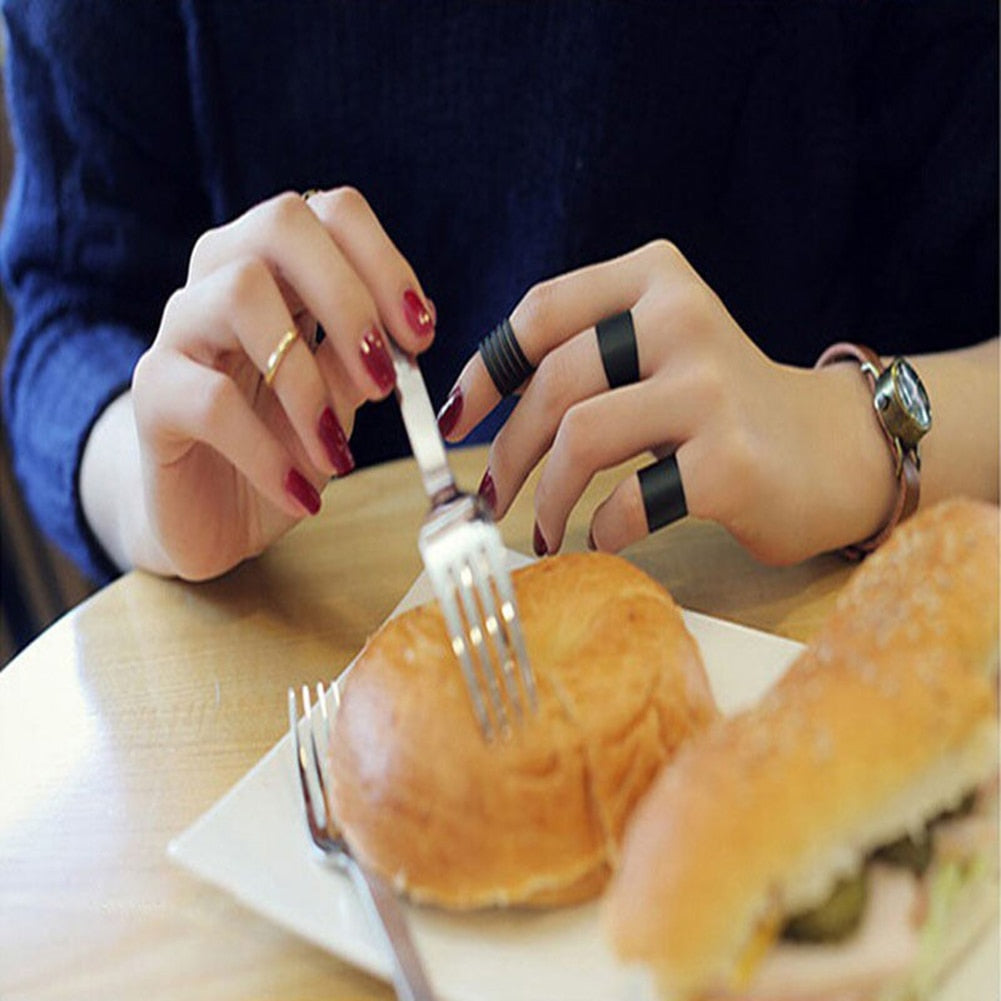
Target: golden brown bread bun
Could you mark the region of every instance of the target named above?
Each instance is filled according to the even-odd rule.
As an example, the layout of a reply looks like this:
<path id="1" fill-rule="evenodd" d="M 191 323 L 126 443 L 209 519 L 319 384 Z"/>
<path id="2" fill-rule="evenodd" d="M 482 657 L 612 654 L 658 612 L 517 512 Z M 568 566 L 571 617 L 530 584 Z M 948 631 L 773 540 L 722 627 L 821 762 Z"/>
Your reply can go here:
<path id="1" fill-rule="evenodd" d="M 355 853 L 415 899 L 460 909 L 510 904 L 559 905 L 591 897 L 605 886 L 628 815 L 663 763 L 685 739 L 717 716 L 698 650 L 668 592 L 624 559 L 597 553 L 551 557 L 513 574 L 527 647 L 538 685 L 539 711 L 528 727 L 509 738 L 486 743 L 481 736 L 437 604 L 422 606 L 391 620 L 369 641 L 347 678 L 332 734 L 333 809 Z"/>
<path id="2" fill-rule="evenodd" d="M 761 926 L 824 899 L 838 877 L 856 869 L 867 851 L 921 825 L 997 772 L 998 508 L 961 499 L 929 508 L 898 528 L 889 542 L 856 570 L 815 639 L 756 708 L 718 723 L 703 737 L 686 747 L 659 778 L 635 814 L 625 840 L 621 866 L 605 902 L 606 927 L 621 957 L 651 963 L 667 996 L 687 998 L 730 983 L 738 957 L 745 957 Z"/>

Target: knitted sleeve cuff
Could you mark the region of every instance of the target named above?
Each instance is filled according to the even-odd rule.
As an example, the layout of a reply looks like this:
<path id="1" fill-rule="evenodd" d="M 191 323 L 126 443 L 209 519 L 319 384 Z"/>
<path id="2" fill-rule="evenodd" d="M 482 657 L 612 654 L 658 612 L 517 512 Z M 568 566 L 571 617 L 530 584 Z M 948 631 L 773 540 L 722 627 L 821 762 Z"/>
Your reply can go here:
<path id="1" fill-rule="evenodd" d="M 24 497 L 38 525 L 94 582 L 105 583 L 120 573 L 98 542 L 84 516 L 79 490 L 79 475 L 83 452 L 93 425 L 108 405 L 128 388 L 135 363 L 146 346 L 141 336 L 127 327 L 85 327 L 79 317 L 68 313 L 37 328 L 16 327 L 4 373 L 4 406 L 16 472 Z"/>

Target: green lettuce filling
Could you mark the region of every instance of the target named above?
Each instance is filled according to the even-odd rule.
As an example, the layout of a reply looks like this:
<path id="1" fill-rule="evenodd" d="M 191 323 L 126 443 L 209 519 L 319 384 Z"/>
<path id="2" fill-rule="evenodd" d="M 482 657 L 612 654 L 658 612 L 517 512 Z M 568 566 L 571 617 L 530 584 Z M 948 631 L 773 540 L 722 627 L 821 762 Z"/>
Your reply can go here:
<path id="1" fill-rule="evenodd" d="M 904 983 L 893 986 L 880 994 L 878 1001 L 913 1001 L 928 995 L 942 972 L 941 959 L 951 929 L 955 924 L 957 915 L 972 895 L 977 883 L 988 876 L 990 869 L 987 859 L 981 854 L 967 859 L 948 859 L 934 865 L 929 874 L 928 887 L 927 916 L 919 934 L 918 953 L 911 973 Z"/>

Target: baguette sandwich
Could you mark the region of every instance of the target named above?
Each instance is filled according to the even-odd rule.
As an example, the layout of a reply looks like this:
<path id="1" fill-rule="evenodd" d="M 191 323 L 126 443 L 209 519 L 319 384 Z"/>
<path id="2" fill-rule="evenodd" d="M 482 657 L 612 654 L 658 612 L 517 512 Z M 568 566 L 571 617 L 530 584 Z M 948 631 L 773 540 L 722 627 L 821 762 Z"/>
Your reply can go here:
<path id="1" fill-rule="evenodd" d="M 898 528 L 892 539 L 853 574 L 824 627 L 772 690 L 753 708 L 716 724 L 666 767 L 632 818 L 624 843 L 622 863 L 606 897 L 604 917 L 613 946 L 622 958 L 650 966 L 663 998 L 765 1001 L 894 1001 L 925 997 L 998 914 L 998 508 L 960 499 L 928 509 Z"/>

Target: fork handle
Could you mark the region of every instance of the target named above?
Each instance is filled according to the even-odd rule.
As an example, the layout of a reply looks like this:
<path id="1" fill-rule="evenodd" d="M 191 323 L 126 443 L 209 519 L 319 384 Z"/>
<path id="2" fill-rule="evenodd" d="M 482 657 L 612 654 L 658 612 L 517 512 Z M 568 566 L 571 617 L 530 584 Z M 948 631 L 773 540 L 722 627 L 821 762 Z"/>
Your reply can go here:
<path id="1" fill-rule="evenodd" d="M 384 880 L 356 861 L 352 856 L 346 860 L 351 878 L 365 906 L 372 924 L 382 932 L 385 944 L 393 961 L 392 980 L 397 998 L 401 1001 L 435 1001 L 436 997 L 432 989 L 410 934 L 403 911 L 394 893 Z"/>
<path id="2" fill-rule="evenodd" d="M 390 340 L 389 347 L 396 375 L 396 396 L 413 454 L 420 470 L 426 494 L 434 504 L 451 498 L 457 491 L 447 459 L 444 443 L 441 437 L 423 376 L 415 360 Z"/>

